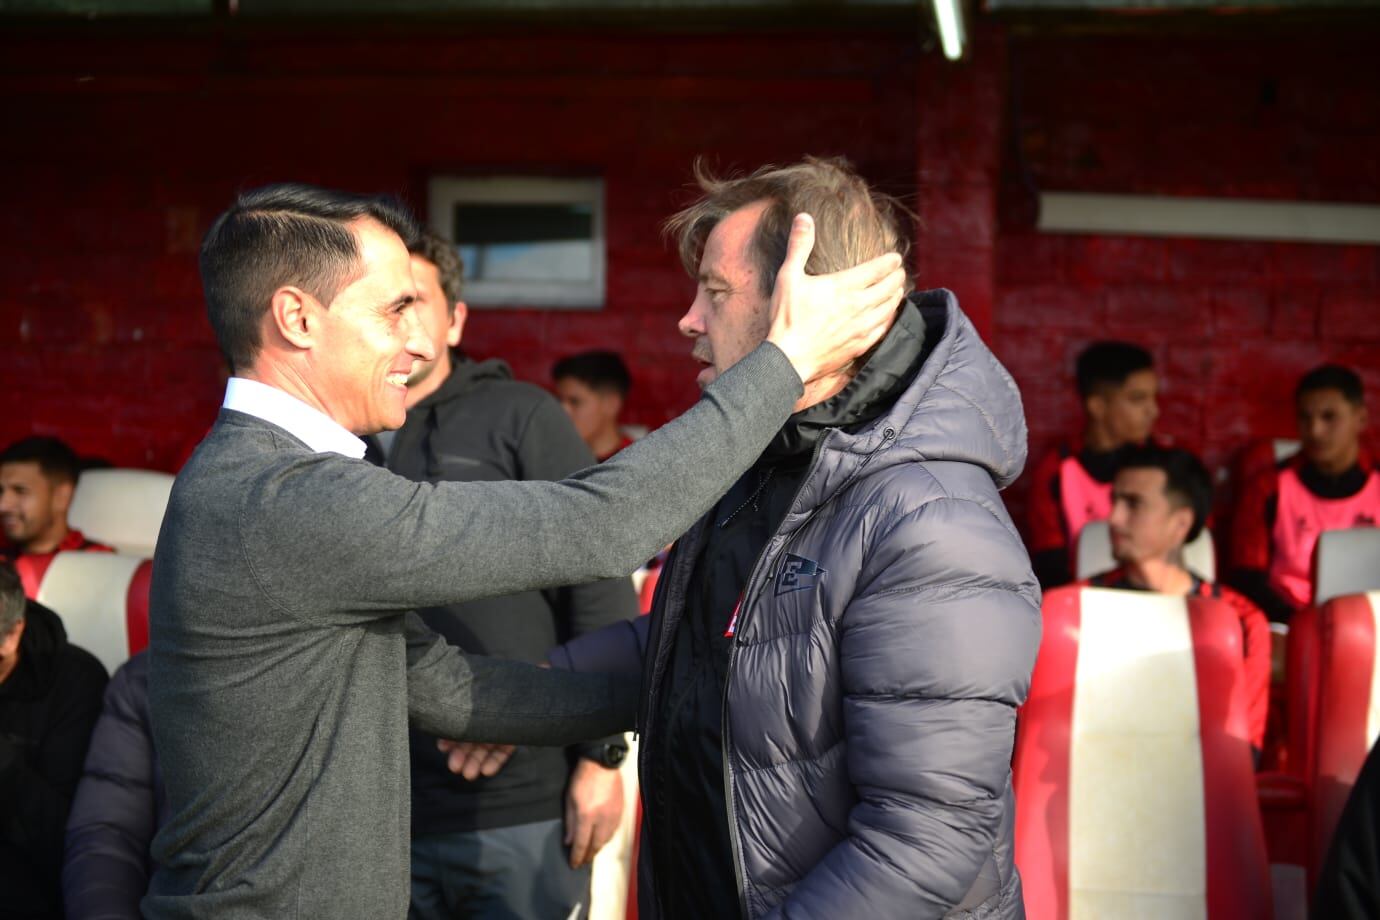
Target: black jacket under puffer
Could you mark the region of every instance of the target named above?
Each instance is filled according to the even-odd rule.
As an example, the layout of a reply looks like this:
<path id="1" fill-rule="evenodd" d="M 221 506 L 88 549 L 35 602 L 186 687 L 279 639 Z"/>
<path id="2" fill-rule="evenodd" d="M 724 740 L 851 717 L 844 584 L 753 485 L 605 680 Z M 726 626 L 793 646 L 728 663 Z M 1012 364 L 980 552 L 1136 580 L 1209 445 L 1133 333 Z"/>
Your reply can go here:
<path id="1" fill-rule="evenodd" d="M 0 686 L 0 915 L 15 920 L 62 917 L 60 881 L 64 830 L 74 790 L 80 777 L 93 726 L 99 716 L 107 674 L 96 657 L 69 642 L 58 614 L 35 602 L 28 601 L 17 666 Z"/>
<path id="2" fill-rule="evenodd" d="M 737 903 L 743 917 L 1014 918 L 1023 916 L 1020 881 L 1014 866 L 1010 764 L 1017 707 L 1024 701 L 1040 637 L 1040 593 L 1026 552 L 997 492 L 1020 474 L 1026 455 L 1026 428 L 1018 390 L 946 290 L 912 294 L 932 350 L 892 407 L 858 431 L 827 431 L 789 509 L 747 579 L 728 660 L 723 709 L 722 756 Z M 662 686 L 676 630 L 686 610 L 690 576 L 707 520 L 681 540 L 660 581 L 649 628 L 615 626 L 552 651 L 552 664 L 581 670 L 625 670 L 644 661 L 642 773 L 644 802 L 657 794 L 648 765 L 668 704 Z M 647 845 L 656 830 L 645 831 L 639 890 L 641 917 L 664 917 Z"/>
<path id="3" fill-rule="evenodd" d="M 556 400 L 536 385 L 513 380 L 509 367 L 502 360 L 471 361 L 455 353 L 451 372 L 439 388 L 410 409 L 387 454 L 387 468 L 413 481 L 452 481 L 559 480 L 596 462 Z M 414 728 L 410 732 L 412 776 L 412 830 L 414 835 L 478 830 L 561 818 L 563 793 L 569 771 L 566 752 L 553 748 L 522 748 L 496 777 L 467 781 L 448 772 L 432 736 Z M 628 578 L 617 578 L 569 587 L 478 600 L 419 611 L 426 625 L 466 652 L 539 663 L 550 644 L 638 615 L 637 601 Z"/>

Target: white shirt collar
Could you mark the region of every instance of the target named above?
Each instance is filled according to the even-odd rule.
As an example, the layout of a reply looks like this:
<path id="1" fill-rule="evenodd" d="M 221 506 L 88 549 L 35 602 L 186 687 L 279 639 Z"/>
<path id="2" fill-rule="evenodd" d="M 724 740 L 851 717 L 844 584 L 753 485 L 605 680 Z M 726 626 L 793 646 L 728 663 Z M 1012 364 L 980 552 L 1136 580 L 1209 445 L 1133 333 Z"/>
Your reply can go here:
<path id="1" fill-rule="evenodd" d="M 316 453 L 333 452 L 357 459 L 365 457 L 366 443 L 323 413 L 284 391 L 247 378 L 231 377 L 227 383 L 223 407 L 267 421 L 287 431 L 302 441 Z"/>

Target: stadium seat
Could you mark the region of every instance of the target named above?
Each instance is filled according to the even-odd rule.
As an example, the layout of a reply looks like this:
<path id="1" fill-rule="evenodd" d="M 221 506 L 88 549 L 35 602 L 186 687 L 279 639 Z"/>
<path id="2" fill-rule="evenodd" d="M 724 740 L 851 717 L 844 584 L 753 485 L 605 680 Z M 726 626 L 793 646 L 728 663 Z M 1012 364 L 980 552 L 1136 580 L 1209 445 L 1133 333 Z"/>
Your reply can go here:
<path id="1" fill-rule="evenodd" d="M 1084 526 L 1079 535 L 1077 547 L 1076 570 L 1076 579 L 1081 581 L 1116 568 L 1117 564 L 1112 554 L 1108 521 L 1094 521 Z M 1184 546 L 1184 560 L 1186 567 L 1207 581 L 1216 581 L 1216 557 L 1212 535 L 1205 527 L 1196 539 Z"/>
<path id="2" fill-rule="evenodd" d="M 1380 615 L 1380 591 L 1332 598 L 1319 610 L 1318 681 L 1316 708 L 1316 736 L 1313 746 L 1313 760 L 1309 774 L 1309 813 L 1311 829 L 1310 880 L 1315 882 L 1342 810 L 1369 751 L 1380 734 L 1380 656 L 1377 652 L 1377 619 Z"/>
<path id="3" fill-rule="evenodd" d="M 60 615 L 70 641 L 95 655 L 111 673 L 133 654 L 143 649 L 148 644 L 148 595 L 152 563 L 150 559 L 120 554 L 75 551 L 58 553 L 44 575 L 36 599 Z"/>
<path id="4" fill-rule="evenodd" d="M 1022 710 L 1014 760 L 1016 791 L 1016 857 L 1023 879 L 1026 909 L 1031 920 L 1075 920 L 1086 917 L 1234 920 L 1271 917 L 1271 886 L 1256 796 L 1241 675 L 1242 633 L 1236 613 L 1222 601 L 1067 586 L 1050 592 L 1043 603 L 1044 634 L 1028 701 Z"/>
<path id="5" fill-rule="evenodd" d="M 1365 527 L 1325 532 L 1318 539 L 1314 561 L 1314 604 L 1320 607 L 1332 598 L 1376 590 L 1380 590 L 1380 528 Z"/>
<path id="6" fill-rule="evenodd" d="M 141 469 L 93 469 L 82 473 L 74 494 L 68 517 L 71 526 L 81 530 L 87 538 L 114 547 L 118 552 L 147 557 L 152 557 L 174 478 L 171 474 Z"/>

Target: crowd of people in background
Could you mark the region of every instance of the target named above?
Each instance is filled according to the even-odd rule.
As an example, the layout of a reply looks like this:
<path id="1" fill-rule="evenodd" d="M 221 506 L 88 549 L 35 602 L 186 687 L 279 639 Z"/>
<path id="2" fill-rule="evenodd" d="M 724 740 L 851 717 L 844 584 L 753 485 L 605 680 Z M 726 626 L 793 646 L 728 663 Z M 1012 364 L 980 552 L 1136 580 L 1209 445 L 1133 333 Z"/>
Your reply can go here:
<path id="1" fill-rule="evenodd" d="M 1074 378 L 1084 412 L 1083 427 L 1029 471 L 1027 547 L 1043 587 L 1069 584 L 1225 599 L 1240 617 L 1252 745 L 1258 758 L 1265 746 L 1271 675 L 1271 621 L 1283 623 L 1309 602 L 1310 565 L 1320 532 L 1380 522 L 1380 475 L 1366 442 L 1368 420 L 1361 378 L 1351 369 L 1327 363 L 1304 375 L 1295 389 L 1298 452 L 1277 460 L 1248 453 L 1237 467 L 1230 502 L 1214 501 L 1214 477 L 1196 456 L 1157 434 L 1159 378 L 1149 350 L 1129 342 L 1097 342 L 1079 355 Z M 60 613 L 37 603 L 44 572 L 59 551 L 111 551 L 71 527 L 66 519 L 82 466 L 73 450 L 55 438 L 32 436 L 0 452 L 0 520 L 6 543 L 0 554 L 0 811 L 13 817 L 0 824 L 0 891 L 14 916 L 56 916 L 64 903 L 67 917 L 137 916 L 151 870 L 149 845 L 168 808 L 149 726 L 147 654 L 136 655 L 109 680 L 96 659 L 66 641 Z M 475 361 L 460 349 L 469 315 L 463 300 L 463 266 L 453 244 L 428 234 L 410 248 L 418 314 L 436 355 L 412 372 L 403 427 L 368 439 L 367 459 L 415 482 L 557 480 L 614 454 L 631 442 L 619 419 L 633 379 L 618 354 L 601 350 L 564 358 L 551 369 L 556 398 L 535 384 L 517 381 L 503 360 Z M 619 766 L 628 749 L 620 735 L 570 749 L 523 748 L 498 776 L 468 782 L 451 774 L 433 736 L 414 728 L 411 739 L 413 917 L 451 917 L 477 905 L 514 916 L 566 916 L 588 900 L 589 862 L 617 828 L 624 806 Z M 464 651 L 540 663 L 551 647 L 637 614 L 636 598 L 626 578 L 425 609 L 426 624 Z M 1115 568 L 1080 579 L 1074 573 L 1079 533 L 1096 520 L 1107 522 Z M 1207 532 L 1216 544 L 1223 577 L 1215 580 L 1185 563 L 1185 548 Z M 795 494 L 789 475 L 765 492 L 760 473 L 736 498 L 757 509 Z"/>

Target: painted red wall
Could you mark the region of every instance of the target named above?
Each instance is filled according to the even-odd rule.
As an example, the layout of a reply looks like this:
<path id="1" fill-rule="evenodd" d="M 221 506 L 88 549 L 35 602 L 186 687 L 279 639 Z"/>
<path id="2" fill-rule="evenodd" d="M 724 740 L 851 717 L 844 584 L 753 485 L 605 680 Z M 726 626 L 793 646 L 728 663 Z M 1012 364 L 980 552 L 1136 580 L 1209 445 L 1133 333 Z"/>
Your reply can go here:
<path id="1" fill-rule="evenodd" d="M 543 382 L 551 360 L 574 350 L 613 345 L 628 354 L 636 380 L 629 421 L 656 426 L 694 399 L 693 369 L 674 327 L 692 289 L 659 234 L 659 222 L 688 197 L 689 162 L 700 153 L 729 168 L 814 154 L 847 154 L 874 183 L 917 202 L 923 220 L 914 261 L 921 285 L 953 287 L 1023 387 L 1035 455 L 1079 423 L 1069 378 L 1074 353 L 1094 337 L 1120 336 L 1151 344 L 1166 372 L 1163 429 L 1220 462 L 1246 437 L 1290 433 L 1289 391 L 1298 373 L 1325 358 L 1355 364 L 1380 397 L 1380 259 L 1375 248 L 1036 235 L 1029 188 L 1377 202 L 1380 197 L 1380 87 L 1372 78 L 1380 43 L 1337 34 L 1306 40 L 1035 38 L 978 28 L 971 58 L 957 66 L 918 49 L 912 32 L 757 32 L 744 35 L 514 32 L 384 35 L 368 40 L 285 33 L 221 36 L 0 38 L 0 94 L 21 142 L 9 146 L 0 212 L 0 443 L 38 430 L 122 464 L 164 467 L 209 423 L 219 399 L 218 361 L 200 301 L 194 254 L 201 233 L 238 187 L 291 178 L 358 189 L 399 191 L 420 203 L 430 172 L 603 175 L 608 189 L 609 295 L 604 311 L 477 311 L 465 339 L 473 354 L 506 356 L 520 376 Z"/>
<path id="2" fill-rule="evenodd" d="M 212 40 L 28 41 L 0 49 L 8 120 L 23 125 L 25 142 L 8 161 L 0 233 L 6 256 L 0 273 L 0 444 L 33 431 L 57 434 L 120 464 L 168 466 L 188 439 L 205 432 L 220 398 L 218 360 L 199 296 L 194 253 L 201 233 L 239 187 L 292 178 L 360 190 L 396 191 L 423 203 L 428 173 L 595 175 L 606 179 L 609 295 L 602 311 L 474 311 L 463 343 L 474 355 L 506 357 L 520 377 L 545 383 L 551 362 L 570 351 L 612 346 L 627 355 L 635 380 L 628 421 L 656 426 L 693 402 L 695 368 L 674 326 L 694 290 L 660 234 L 660 222 L 688 198 L 691 161 L 701 153 L 726 169 L 789 161 L 808 153 L 847 155 L 871 179 L 899 195 L 914 193 L 915 50 L 909 36 L 760 33 L 738 36 L 578 34 L 335 40 L 260 37 L 220 44 Z"/>
<path id="3" fill-rule="evenodd" d="M 1016 40 L 1009 51 L 1009 112 L 1015 135 L 1003 167 L 1002 223 L 997 246 L 995 333 L 1001 355 L 1022 387 L 1031 431 L 1032 459 L 1081 424 L 1081 409 L 1070 382 L 1075 355 L 1098 338 L 1122 338 L 1151 347 L 1163 372 L 1161 431 L 1201 451 L 1211 465 L 1223 464 L 1247 439 L 1293 435 L 1292 387 L 1303 372 L 1324 361 L 1343 361 L 1364 375 L 1371 405 L 1380 407 L 1380 247 L 1035 234 L 1029 189 L 1380 203 L 1380 82 L 1375 79 L 1380 42 L 1334 35 L 1286 41 L 1079 39 Z M 1023 482 L 1008 498 L 1023 505 Z"/>

